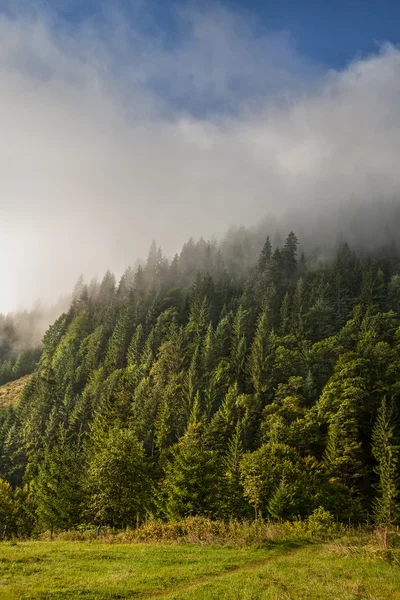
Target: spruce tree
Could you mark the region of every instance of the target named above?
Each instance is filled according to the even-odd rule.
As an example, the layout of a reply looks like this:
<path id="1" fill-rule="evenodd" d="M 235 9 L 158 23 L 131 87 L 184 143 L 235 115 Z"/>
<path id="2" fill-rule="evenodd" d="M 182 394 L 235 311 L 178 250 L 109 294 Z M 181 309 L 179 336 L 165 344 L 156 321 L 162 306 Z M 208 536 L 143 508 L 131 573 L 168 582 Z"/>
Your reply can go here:
<path id="1" fill-rule="evenodd" d="M 280 329 L 282 336 L 286 335 L 289 331 L 290 319 L 290 309 L 291 307 L 290 296 L 288 292 L 286 292 L 281 305 L 280 312 Z"/>
<path id="2" fill-rule="evenodd" d="M 274 519 L 285 520 L 291 517 L 293 513 L 293 505 L 294 495 L 290 487 L 283 476 L 279 484 L 273 494 L 268 503 L 268 512 Z"/>
<path id="3" fill-rule="evenodd" d="M 202 425 L 195 420 L 190 423 L 187 431 L 178 443 L 173 447 L 171 457 L 166 466 L 164 488 L 166 499 L 166 512 L 169 516 L 174 518 L 192 515 L 202 515 L 210 517 L 221 516 L 220 509 L 221 477 L 219 460 L 215 452 L 206 448 L 201 431 Z"/>
<path id="4" fill-rule="evenodd" d="M 269 385 L 268 361 L 270 349 L 269 338 L 270 326 L 265 312 L 263 312 L 258 319 L 256 330 L 252 344 L 248 361 L 248 368 L 254 390 L 259 395 L 263 394 L 268 391 Z"/>
<path id="5" fill-rule="evenodd" d="M 377 489 L 378 493 L 374 505 L 374 514 L 376 523 L 388 526 L 394 525 L 398 522 L 400 514 L 400 497 L 398 463 L 398 457 L 400 448 L 396 433 L 396 416 L 393 399 L 388 402 L 385 396 L 383 398 L 378 413 L 372 435 L 372 453 L 377 463 L 374 469 L 379 478 Z"/>
<path id="6" fill-rule="evenodd" d="M 240 471 L 240 465 L 244 452 L 242 440 L 242 431 L 239 421 L 231 438 L 228 442 L 226 453 L 223 460 L 224 474 L 224 482 L 223 489 L 224 495 L 223 504 L 225 517 L 229 517 L 240 518 L 249 514 L 249 507 L 244 496 L 243 488 L 241 484 Z"/>
<path id="7" fill-rule="evenodd" d="M 88 512 L 92 519 L 98 524 L 119 527 L 132 526 L 143 519 L 152 505 L 152 484 L 150 464 L 145 456 L 143 444 L 139 442 L 134 432 L 128 429 L 121 429 L 114 427 L 106 433 L 99 431 L 95 438 L 88 464 L 88 472 L 87 487 L 89 495 Z"/>
<path id="8" fill-rule="evenodd" d="M 259 257 L 258 264 L 260 271 L 264 271 L 271 259 L 272 253 L 272 246 L 269 235 L 268 237 L 267 235 L 263 248 Z"/>
<path id="9" fill-rule="evenodd" d="M 84 498 L 82 484 L 82 462 L 77 448 L 71 443 L 64 428 L 60 426 L 56 444 L 52 446 L 47 445 L 44 450 L 44 456 L 39 468 L 37 476 L 33 483 L 33 487 L 39 523 L 42 527 L 52 530 L 66 530 L 79 524 L 81 517 L 81 512 Z"/>

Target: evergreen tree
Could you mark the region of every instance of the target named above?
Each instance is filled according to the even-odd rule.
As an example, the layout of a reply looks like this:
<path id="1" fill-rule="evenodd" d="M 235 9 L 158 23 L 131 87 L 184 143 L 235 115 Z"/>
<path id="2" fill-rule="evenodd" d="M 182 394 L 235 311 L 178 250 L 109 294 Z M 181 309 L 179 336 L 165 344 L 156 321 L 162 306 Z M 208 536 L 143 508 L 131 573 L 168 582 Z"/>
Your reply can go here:
<path id="1" fill-rule="evenodd" d="M 348 400 L 342 403 L 337 413 L 333 418 L 329 427 L 325 456 L 325 463 L 331 475 L 352 489 L 357 489 L 359 480 L 364 474 L 360 440 L 354 405 Z"/>
<path id="2" fill-rule="evenodd" d="M 281 305 L 280 314 L 280 319 L 281 325 L 280 327 L 282 335 L 286 335 L 289 331 L 290 315 L 290 297 L 288 292 L 286 292 Z"/>
<path id="3" fill-rule="evenodd" d="M 224 476 L 224 486 L 223 484 L 224 497 L 223 504 L 225 516 L 237 518 L 248 515 L 248 506 L 245 498 L 240 476 L 240 464 L 244 454 L 244 449 L 242 441 L 242 433 L 239 421 L 232 436 L 227 445 L 227 450 L 223 460 L 223 466 L 225 471 Z"/>
<path id="4" fill-rule="evenodd" d="M 388 402 L 383 396 L 372 435 L 372 452 L 377 464 L 374 470 L 379 478 L 377 486 L 378 495 L 375 500 L 375 522 L 389 526 L 397 523 L 400 515 L 400 498 L 398 464 L 398 458 L 400 447 L 397 440 L 395 428 L 396 422 L 396 417 L 393 401 Z"/>
<path id="5" fill-rule="evenodd" d="M 143 444 L 138 441 L 134 432 L 128 429 L 121 429 L 113 427 L 106 433 L 99 432 L 96 436 L 89 460 L 87 486 L 90 499 L 88 505 L 90 515 L 96 523 L 118 527 L 132 526 L 142 520 L 152 505 L 152 484 L 150 464 L 145 456 Z"/>
<path id="6" fill-rule="evenodd" d="M 270 350 L 269 337 L 269 333 L 270 329 L 266 314 L 264 311 L 259 317 L 255 334 L 252 344 L 249 358 L 248 367 L 251 379 L 255 391 L 258 395 L 265 393 L 269 389 L 268 368 L 268 362 Z"/>
<path id="7" fill-rule="evenodd" d="M 293 513 L 293 503 L 294 495 L 286 481 L 284 476 L 283 476 L 280 483 L 270 499 L 268 505 L 268 512 L 273 517 L 282 521 L 291 517 Z"/>
<path id="8" fill-rule="evenodd" d="M 288 235 L 285 241 L 281 256 L 284 272 L 289 286 L 293 285 L 294 280 L 297 270 L 297 256 L 298 240 L 296 236 L 292 230 Z"/>
<path id="9" fill-rule="evenodd" d="M 47 445 L 44 450 L 44 457 L 39 467 L 37 476 L 33 483 L 38 519 L 41 526 L 52 531 L 57 530 L 68 529 L 80 523 L 83 500 L 82 477 L 82 462 L 79 455 L 79 450 L 74 448 L 69 442 L 65 429 L 60 426 L 56 444 L 51 447 Z"/>
<path id="10" fill-rule="evenodd" d="M 262 250 L 259 259 L 258 264 L 260 271 L 264 271 L 271 259 L 272 253 L 272 246 L 269 235 L 267 236 Z"/>
<path id="11" fill-rule="evenodd" d="M 186 433 L 172 450 L 171 457 L 166 466 L 164 488 L 166 499 L 166 511 L 169 516 L 176 518 L 195 514 L 213 517 L 220 515 L 220 488 L 221 477 L 219 461 L 215 452 L 206 448 L 201 433 L 201 425 L 196 422 L 191 422 Z"/>
<path id="12" fill-rule="evenodd" d="M 126 358 L 128 347 L 132 334 L 133 326 L 132 317 L 129 306 L 124 306 L 120 312 L 108 344 L 107 352 L 105 358 L 105 369 L 109 372 L 125 366 Z"/>
<path id="13" fill-rule="evenodd" d="M 304 282 L 301 277 L 297 282 L 294 294 L 293 300 L 292 311 L 292 315 L 291 332 L 297 337 L 301 339 L 304 337 L 304 319 L 305 305 Z"/>

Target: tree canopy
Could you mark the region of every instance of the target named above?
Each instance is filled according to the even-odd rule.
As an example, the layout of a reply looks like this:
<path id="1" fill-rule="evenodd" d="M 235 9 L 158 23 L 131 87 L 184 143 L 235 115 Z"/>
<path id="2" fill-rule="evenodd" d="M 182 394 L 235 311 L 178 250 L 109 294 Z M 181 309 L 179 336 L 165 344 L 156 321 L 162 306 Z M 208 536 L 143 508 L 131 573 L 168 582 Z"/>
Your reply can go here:
<path id="1" fill-rule="evenodd" d="M 153 242 L 146 264 L 126 270 L 119 281 L 108 271 L 99 285 L 77 282 L 71 307 L 46 330 L 42 349 L 12 356 L 5 341 L 0 350 L 0 379 L 3 372 L 33 373 L 16 406 L 0 408 L 0 520 L 15 530 L 18 522 L 15 494 L 29 503 L 30 527 L 64 529 L 87 523 L 124 527 L 142 521 L 150 511 L 166 519 L 196 514 L 219 518 L 262 516 L 280 519 L 305 517 L 321 506 L 340 520 L 359 522 L 374 514 L 377 522 L 396 524 L 399 518 L 398 408 L 400 391 L 400 256 L 392 248 L 390 254 L 369 258 L 355 253 L 343 242 L 332 259 L 324 261 L 299 253 L 299 239 L 291 231 L 284 242 L 274 246 L 269 236 L 258 248 L 259 257 L 251 260 L 250 242 L 239 238 L 231 248 L 190 240 L 170 262 Z"/>

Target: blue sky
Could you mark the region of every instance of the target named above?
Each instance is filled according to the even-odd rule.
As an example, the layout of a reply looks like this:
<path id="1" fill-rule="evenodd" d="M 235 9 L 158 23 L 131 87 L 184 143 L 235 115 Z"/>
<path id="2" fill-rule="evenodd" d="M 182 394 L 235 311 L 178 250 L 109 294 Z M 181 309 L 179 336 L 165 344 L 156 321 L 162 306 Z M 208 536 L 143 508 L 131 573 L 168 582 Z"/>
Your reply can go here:
<path id="1" fill-rule="evenodd" d="M 285 31 L 290 35 L 298 52 L 313 61 L 335 68 L 340 68 L 360 54 L 364 55 L 375 51 L 378 44 L 386 41 L 396 44 L 400 42 L 400 3 L 396 0 L 221 0 L 217 3 L 247 17 L 252 17 L 257 23 L 258 28 L 267 32 L 276 32 Z M 148 0 L 144 2 L 132 2 L 133 5 L 142 4 L 149 16 L 148 31 L 150 35 L 163 30 L 166 42 L 173 44 L 176 40 L 177 32 L 174 11 L 186 6 L 203 9 L 218 4 L 211 0 L 196 0 L 189 2 L 185 0 Z M 102 20 L 104 7 L 123 7 L 128 13 L 130 1 L 112 0 L 106 3 L 99 0 L 43 0 L 42 4 L 52 7 L 65 22 L 77 23 L 89 17 Z M 158 31 L 154 29 L 156 24 Z"/>
<path id="2" fill-rule="evenodd" d="M 342 67 L 359 53 L 366 54 L 376 50 L 376 42 L 389 41 L 397 44 L 400 40 L 400 3 L 396 0 L 245 0 L 227 0 L 226 4 L 240 9 L 244 6 L 259 18 L 266 28 L 272 30 L 288 30 L 292 36 L 299 52 L 303 53 L 310 58 L 336 68 Z"/>

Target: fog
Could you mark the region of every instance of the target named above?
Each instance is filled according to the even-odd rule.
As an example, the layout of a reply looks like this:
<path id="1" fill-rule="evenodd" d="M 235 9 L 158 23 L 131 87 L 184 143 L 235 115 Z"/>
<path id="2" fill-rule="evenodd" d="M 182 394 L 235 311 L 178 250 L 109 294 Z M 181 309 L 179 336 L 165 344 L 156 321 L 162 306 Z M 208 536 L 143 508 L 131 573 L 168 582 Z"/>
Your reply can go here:
<path id="1" fill-rule="evenodd" d="M 389 201 L 400 197 L 400 170 L 398 164 L 400 141 L 400 49 L 389 45 L 378 46 L 374 55 L 357 58 L 341 71 L 329 70 L 300 56 L 289 34 L 262 32 L 253 19 L 216 6 L 200 11 L 194 8 L 174 11 L 172 17 L 177 33 L 172 44 L 141 3 L 129 4 L 130 10 L 105 9 L 102 18 L 69 26 L 48 9 L 4 1 L 0 10 L 0 266 L 1 277 L 0 312 L 28 307 L 39 297 L 48 303 L 70 291 L 81 272 L 87 279 L 110 268 L 117 273 L 146 253 L 154 237 L 167 255 L 175 253 L 190 236 L 221 236 L 230 224 L 253 225 L 268 213 L 293 221 L 296 213 L 303 224 L 350 203 L 360 211 L 372 201 Z"/>

